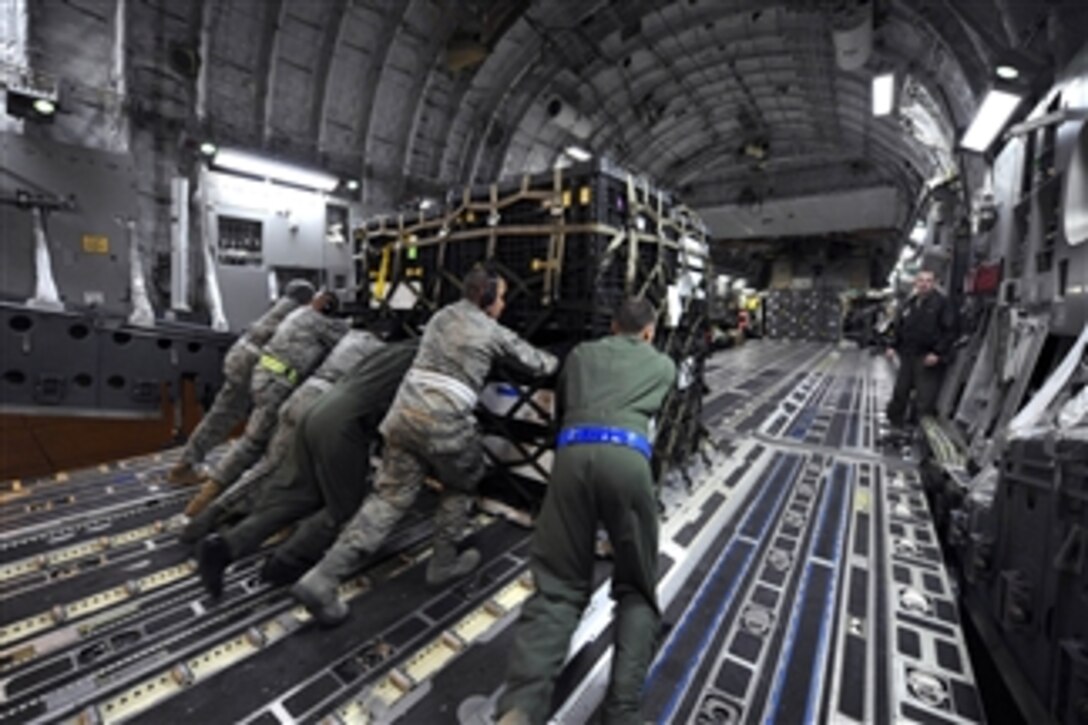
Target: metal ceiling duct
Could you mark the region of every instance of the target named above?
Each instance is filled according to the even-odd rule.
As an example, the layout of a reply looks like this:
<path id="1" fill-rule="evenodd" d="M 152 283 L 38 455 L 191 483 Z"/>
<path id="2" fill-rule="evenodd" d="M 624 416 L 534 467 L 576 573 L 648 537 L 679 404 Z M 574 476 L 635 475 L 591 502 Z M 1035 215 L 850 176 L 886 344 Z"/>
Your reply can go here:
<path id="1" fill-rule="evenodd" d="M 845 71 L 854 71 L 865 65 L 872 53 L 873 39 L 873 7 L 872 0 L 847 0 L 836 6 L 832 12 L 832 38 L 838 67 Z"/>
<path id="2" fill-rule="evenodd" d="M 583 114 L 559 96 L 553 96 L 546 105 L 546 112 L 550 122 L 567 131 L 574 136 L 582 140 L 587 139 L 593 132 L 593 123 L 591 119 Z"/>

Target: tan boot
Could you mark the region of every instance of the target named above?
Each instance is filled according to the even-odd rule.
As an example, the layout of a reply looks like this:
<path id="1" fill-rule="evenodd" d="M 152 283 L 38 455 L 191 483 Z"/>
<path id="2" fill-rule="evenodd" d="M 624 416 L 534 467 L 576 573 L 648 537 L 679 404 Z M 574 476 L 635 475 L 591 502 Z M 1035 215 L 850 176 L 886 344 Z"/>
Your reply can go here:
<path id="1" fill-rule="evenodd" d="M 202 485 L 199 492 L 190 500 L 185 509 L 185 515 L 191 518 L 195 517 L 205 509 L 222 491 L 222 486 L 215 479 L 206 479 Z"/>
<path id="2" fill-rule="evenodd" d="M 200 484 L 203 479 L 199 472 L 190 464 L 185 462 L 180 462 L 169 470 L 166 477 L 169 483 L 179 486 L 194 486 Z"/>

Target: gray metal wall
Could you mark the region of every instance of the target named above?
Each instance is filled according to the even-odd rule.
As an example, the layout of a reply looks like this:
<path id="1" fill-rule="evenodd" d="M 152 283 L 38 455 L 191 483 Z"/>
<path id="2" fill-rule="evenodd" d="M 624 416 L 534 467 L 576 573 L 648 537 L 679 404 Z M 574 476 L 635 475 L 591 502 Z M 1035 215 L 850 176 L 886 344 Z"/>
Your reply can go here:
<path id="1" fill-rule="evenodd" d="M 70 304 L 83 305 L 91 295 L 105 298 L 101 308 L 109 313 L 126 314 L 130 307 L 125 300 L 129 285 L 128 258 L 129 248 L 122 227 L 114 221 L 115 216 L 135 217 L 137 213 L 135 175 L 131 156 L 66 145 L 11 133 L 0 133 L 0 195 L 12 196 L 18 191 L 55 196 L 73 196 L 76 206 L 75 211 L 59 211 L 48 215 L 47 229 L 55 279 L 63 300 Z M 9 299 L 23 301 L 34 293 L 33 239 L 31 212 L 0 204 L 0 295 Z M 109 239 L 109 254 L 94 254 L 83 251 L 83 235 L 102 235 Z"/>
<path id="2" fill-rule="evenodd" d="M 16 133 L 0 133 L 0 195 L 12 197 L 19 192 L 56 197 L 73 197 L 76 209 L 49 213 L 47 226 L 54 276 L 63 301 L 70 310 L 92 305 L 109 316 L 126 316 L 129 312 L 129 243 L 116 218 L 140 218 L 141 208 L 133 156 L 68 145 Z M 326 205 L 333 204 L 347 208 L 349 203 L 317 193 L 219 173 L 209 173 L 204 206 L 209 242 L 218 245 L 218 214 L 262 222 L 264 252 L 261 267 L 218 265 L 226 314 L 232 330 L 240 330 L 266 309 L 270 298 L 268 276 L 273 267 L 310 269 L 331 287 L 340 276 L 346 289 L 354 286 L 350 243 L 334 244 L 326 240 Z M 23 302 L 35 292 L 33 227 L 30 211 L 0 204 L 0 298 Z M 139 225 L 147 238 L 141 240 L 146 274 L 156 256 L 170 253 L 170 231 L 155 220 Z M 100 254 L 83 251 L 84 234 L 108 238 L 108 253 Z M 202 300 L 202 265 L 192 266 L 189 300 Z M 156 300 L 156 313 L 161 316 L 169 300 Z M 357 216 L 358 209 L 349 209 L 349 221 Z"/>
<path id="3" fill-rule="evenodd" d="M 242 266 L 217 263 L 226 314 L 232 330 L 239 330 L 267 308 L 269 301 L 268 273 L 275 268 L 301 268 L 321 271 L 321 280 L 332 287 L 337 276 L 342 276 L 347 289 L 354 285 L 349 231 L 345 229 L 345 244 L 333 244 L 326 239 L 326 206 L 330 204 L 349 207 L 345 201 L 331 200 L 322 194 L 244 178 L 224 173 L 208 173 L 205 218 L 210 241 L 218 248 L 218 216 L 225 216 L 261 222 L 263 234 L 262 262 L 260 266 Z M 357 216 L 358 209 L 350 209 L 349 221 Z"/>

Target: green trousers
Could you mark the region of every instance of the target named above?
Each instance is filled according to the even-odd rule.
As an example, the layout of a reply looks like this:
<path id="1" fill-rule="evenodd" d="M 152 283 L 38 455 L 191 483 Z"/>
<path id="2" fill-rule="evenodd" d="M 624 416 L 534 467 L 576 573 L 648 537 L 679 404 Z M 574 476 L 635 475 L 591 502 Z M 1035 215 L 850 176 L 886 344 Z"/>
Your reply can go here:
<path id="1" fill-rule="evenodd" d="M 302 419 L 290 451 L 282 463 L 263 484 L 260 496 L 247 516 L 239 524 L 223 533 L 233 556 L 237 558 L 256 550 L 262 542 L 285 526 L 297 522 L 298 526 L 292 535 L 276 549 L 276 557 L 292 565 L 313 565 L 335 540 L 340 528 L 354 513 L 370 489 L 368 470 L 371 445 L 376 439 L 376 419 L 381 411 L 360 418 L 359 403 L 361 396 L 354 388 L 368 386 L 369 380 L 352 380 L 324 395 Z"/>
<path id="2" fill-rule="evenodd" d="M 554 683 L 564 663 L 569 643 L 591 595 L 597 523 L 604 525 L 614 550 L 611 594 L 615 602 L 614 645 L 610 683 L 604 705 L 605 723 L 640 722 L 640 696 L 644 679 L 655 649 L 660 620 L 656 594 L 658 535 L 657 508 L 650 465 L 643 455 L 629 448 L 606 445 L 574 445 L 557 451 L 546 497 L 536 524 L 531 550 L 531 567 L 538 589 L 523 607 L 510 657 L 506 689 L 498 705 L 499 715 L 515 710 L 531 723 L 545 723 L 549 715 Z"/>

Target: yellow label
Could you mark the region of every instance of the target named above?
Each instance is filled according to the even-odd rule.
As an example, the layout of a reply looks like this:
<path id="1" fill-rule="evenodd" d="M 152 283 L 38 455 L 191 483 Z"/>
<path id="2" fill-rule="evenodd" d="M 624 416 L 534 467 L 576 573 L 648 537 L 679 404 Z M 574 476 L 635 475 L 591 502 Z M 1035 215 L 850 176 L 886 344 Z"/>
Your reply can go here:
<path id="1" fill-rule="evenodd" d="M 85 253 L 94 254 L 109 254 L 109 241 L 108 237 L 99 235 L 83 235 L 82 240 L 82 248 Z"/>
<path id="2" fill-rule="evenodd" d="M 862 489 L 855 490 L 855 511 L 868 513 L 870 509 L 870 500 L 871 502 L 869 491 Z"/>

